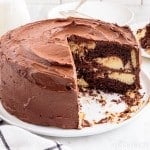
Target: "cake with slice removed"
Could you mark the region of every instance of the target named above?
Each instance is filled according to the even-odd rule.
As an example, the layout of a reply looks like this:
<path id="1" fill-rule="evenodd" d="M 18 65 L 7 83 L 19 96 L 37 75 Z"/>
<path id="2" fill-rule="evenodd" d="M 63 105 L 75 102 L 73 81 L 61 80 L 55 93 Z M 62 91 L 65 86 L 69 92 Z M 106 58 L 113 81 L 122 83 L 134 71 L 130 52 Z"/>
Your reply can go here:
<path id="1" fill-rule="evenodd" d="M 1 62 L 2 98 L 2 104 L 7 111 L 24 121 L 35 124 L 65 128 L 78 128 L 80 124 L 80 116 L 79 112 L 80 106 L 78 99 L 79 90 L 81 93 L 84 89 L 97 90 L 102 90 L 108 92 L 115 92 L 124 94 L 129 90 L 138 90 L 140 87 L 139 72 L 140 72 L 139 51 L 135 38 L 128 26 L 121 27 L 117 25 L 97 20 L 76 18 L 68 18 L 66 19 L 56 19 L 41 21 L 25 25 L 9 32 L 2 36 L 0 43 Z"/>

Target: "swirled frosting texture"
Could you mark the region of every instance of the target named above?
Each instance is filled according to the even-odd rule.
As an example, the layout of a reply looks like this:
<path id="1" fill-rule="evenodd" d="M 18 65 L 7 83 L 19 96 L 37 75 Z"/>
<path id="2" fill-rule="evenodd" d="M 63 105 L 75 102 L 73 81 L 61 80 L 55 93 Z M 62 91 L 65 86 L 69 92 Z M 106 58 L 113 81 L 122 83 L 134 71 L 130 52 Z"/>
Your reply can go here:
<path id="1" fill-rule="evenodd" d="M 120 27 L 114 24 L 106 23 L 101 21 L 95 20 L 86 19 L 72 18 L 66 19 L 58 19 L 41 21 L 29 24 L 12 31 L 2 38 L 2 47 L 5 48 L 5 54 L 7 54 L 7 57 L 14 60 L 18 62 L 24 62 L 25 64 L 37 69 L 38 70 L 42 69 L 48 72 L 54 73 L 52 74 L 57 74 L 68 77 L 73 76 L 74 74 L 71 68 L 73 67 L 73 61 L 70 50 L 68 45 L 67 38 L 72 35 L 76 35 L 84 38 L 92 40 L 101 41 L 114 42 L 126 45 L 130 45 L 132 48 L 137 47 L 134 37 L 130 30 L 128 26 Z"/>

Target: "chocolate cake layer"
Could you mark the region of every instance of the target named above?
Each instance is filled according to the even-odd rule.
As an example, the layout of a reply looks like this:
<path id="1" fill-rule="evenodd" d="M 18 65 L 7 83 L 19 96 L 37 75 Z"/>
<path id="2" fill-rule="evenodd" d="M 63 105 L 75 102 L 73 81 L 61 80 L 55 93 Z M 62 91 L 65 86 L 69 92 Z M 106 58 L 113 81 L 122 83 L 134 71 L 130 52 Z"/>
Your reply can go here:
<path id="1" fill-rule="evenodd" d="M 9 32 L 2 36 L 0 43 L 1 58 L 2 92 L 2 103 L 6 110 L 20 119 L 34 124 L 55 126 L 65 128 L 78 128 L 80 120 L 79 113 L 78 90 L 79 77 L 77 84 L 77 77 L 84 76 L 88 72 L 84 72 L 84 67 L 86 63 L 92 61 L 91 66 L 100 62 L 101 64 L 94 68 L 99 70 L 97 73 L 103 68 L 107 68 L 115 70 L 126 70 L 125 64 L 130 72 L 135 75 L 135 80 L 136 84 L 128 86 L 128 85 L 121 82 L 123 80 L 117 81 L 114 78 L 110 81 L 111 87 L 104 85 L 111 79 L 100 78 L 96 77 L 94 72 L 91 81 L 98 82 L 95 87 L 98 89 L 113 91 L 119 86 L 119 88 L 124 87 L 121 92 L 131 88 L 139 88 L 139 52 L 137 44 L 131 31 L 127 26 L 121 27 L 115 24 L 106 23 L 98 20 L 75 18 L 68 18 L 66 19 L 57 19 L 41 21 L 25 25 Z M 70 40 L 75 43 L 79 41 L 88 45 L 86 48 L 82 46 L 86 53 L 79 53 L 81 56 L 85 54 L 83 61 L 79 61 L 74 56 L 73 50 L 69 44 Z M 109 62 L 104 66 L 106 60 L 96 60 L 98 57 L 103 58 L 107 58 L 108 56 L 116 59 L 120 63 L 119 68 L 113 60 L 115 65 L 109 67 Z M 93 48 L 95 52 L 91 52 Z M 101 65 L 105 67 L 98 67 Z M 85 80 L 84 84 L 87 86 Z M 80 62 L 82 67 L 79 66 Z"/>
<path id="2" fill-rule="evenodd" d="M 123 46 L 113 42 L 106 42 L 87 40 L 86 42 L 79 37 L 78 41 L 77 39 L 78 37 L 75 38 L 75 41 L 72 37 L 68 39 L 71 51 L 74 59 L 77 72 L 78 84 L 80 88 L 80 90 L 82 90 L 81 88 L 99 89 L 108 92 L 112 92 L 123 93 L 127 92 L 127 90 L 135 89 L 140 87 L 139 82 L 139 64 L 138 60 L 139 54 L 137 53 L 139 52 L 134 49 L 132 49 L 128 46 Z"/>
<path id="3" fill-rule="evenodd" d="M 145 34 L 143 38 L 141 38 L 141 42 L 140 40 L 142 48 L 146 48 L 144 49 L 150 48 L 150 24 L 148 24 L 145 28 L 146 32 L 145 30 Z"/>

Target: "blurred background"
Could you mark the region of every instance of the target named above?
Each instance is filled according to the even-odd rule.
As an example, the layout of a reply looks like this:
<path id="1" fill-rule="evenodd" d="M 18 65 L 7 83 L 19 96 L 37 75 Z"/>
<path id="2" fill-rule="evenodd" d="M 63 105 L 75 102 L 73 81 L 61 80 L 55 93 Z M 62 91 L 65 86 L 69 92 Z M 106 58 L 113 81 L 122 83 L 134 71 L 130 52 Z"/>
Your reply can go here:
<path id="1" fill-rule="evenodd" d="M 47 14 L 49 10 L 63 3 L 79 1 L 80 0 L 25 0 L 27 4 L 29 11 L 32 20 L 37 20 L 47 18 Z M 133 22 L 147 21 L 149 19 L 150 15 L 150 0 L 87 0 L 90 1 L 101 1 L 110 2 L 118 4 L 122 4 L 125 5 L 132 10 L 135 14 L 135 16 L 132 22 L 135 23 Z"/>
<path id="2" fill-rule="evenodd" d="M 80 0 L 0 0 L 0 36 L 9 30 L 14 28 L 20 25 L 22 25 L 26 23 L 48 18 L 48 14 L 51 10 L 57 6 L 71 2 L 80 2 Z M 131 10 L 133 12 L 134 16 L 130 22 L 130 24 L 132 24 L 140 22 L 146 22 L 150 20 L 150 0 L 87 0 L 94 2 L 94 1 L 103 2 L 110 2 L 110 6 L 113 2 L 113 4 L 120 4 L 125 6 Z M 91 12 L 95 9 L 91 7 L 89 11 Z M 109 9 L 108 11 L 108 16 L 109 14 Z"/>

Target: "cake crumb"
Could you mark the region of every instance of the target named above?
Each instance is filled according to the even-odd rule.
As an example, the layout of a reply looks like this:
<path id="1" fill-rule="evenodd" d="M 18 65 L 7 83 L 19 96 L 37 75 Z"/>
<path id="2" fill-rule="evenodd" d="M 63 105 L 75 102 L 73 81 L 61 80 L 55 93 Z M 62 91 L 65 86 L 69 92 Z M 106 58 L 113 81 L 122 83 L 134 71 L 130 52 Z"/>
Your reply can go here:
<path id="1" fill-rule="evenodd" d="M 113 102 L 117 104 L 119 104 L 123 101 L 120 99 L 112 99 L 111 102 Z"/>
<path id="2" fill-rule="evenodd" d="M 87 120 L 83 119 L 82 121 L 82 125 L 80 126 L 85 127 L 91 127 L 93 125 Z"/>
<path id="3" fill-rule="evenodd" d="M 98 121 L 96 124 L 99 124 L 108 123 L 111 119 L 110 115 L 109 117 L 106 117 Z"/>
<path id="4" fill-rule="evenodd" d="M 103 106 L 105 106 L 107 102 L 105 102 L 107 101 L 103 99 L 99 99 L 98 102 Z"/>

